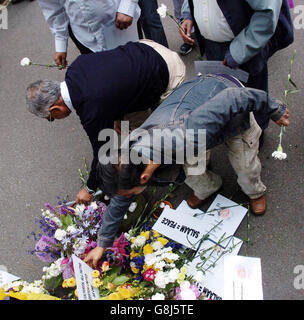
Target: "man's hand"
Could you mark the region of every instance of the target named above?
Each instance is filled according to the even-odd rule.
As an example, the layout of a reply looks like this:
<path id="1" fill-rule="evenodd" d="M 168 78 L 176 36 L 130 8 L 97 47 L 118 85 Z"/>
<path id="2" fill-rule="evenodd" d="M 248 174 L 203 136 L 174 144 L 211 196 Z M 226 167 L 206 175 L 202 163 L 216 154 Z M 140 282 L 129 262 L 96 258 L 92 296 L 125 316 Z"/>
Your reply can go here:
<path id="1" fill-rule="evenodd" d="M 86 204 L 86 205 L 90 203 L 93 197 L 93 195 L 92 195 L 83 187 L 78 193 L 76 197 L 76 200 L 75 200 L 77 204 Z"/>
<path id="2" fill-rule="evenodd" d="M 53 60 L 54 58 L 55 63 L 59 66 L 63 66 L 65 69 L 67 66 L 67 62 L 66 57 L 67 59 L 67 53 L 65 52 L 56 52 L 54 55 Z"/>
<path id="3" fill-rule="evenodd" d="M 185 19 L 187 20 L 184 20 L 182 24 L 181 23 L 180 32 L 181 36 L 184 42 L 190 44 L 190 45 L 194 45 L 194 39 L 191 38 L 191 31 L 193 26 L 193 22 L 189 19 Z"/>
<path id="4" fill-rule="evenodd" d="M 89 252 L 87 256 L 85 257 L 84 262 L 88 264 L 91 267 L 95 269 L 97 266 L 98 262 L 102 257 L 103 254 L 105 250 L 104 248 L 97 246 Z"/>
<path id="5" fill-rule="evenodd" d="M 290 122 L 288 119 L 289 119 L 289 111 L 287 108 L 286 110 L 282 117 L 277 121 L 276 120 L 277 125 L 282 126 L 288 126 Z"/>
<path id="6" fill-rule="evenodd" d="M 117 28 L 121 30 L 126 29 L 131 25 L 133 21 L 133 17 L 117 12 L 116 18 L 116 22 L 115 23 Z"/>

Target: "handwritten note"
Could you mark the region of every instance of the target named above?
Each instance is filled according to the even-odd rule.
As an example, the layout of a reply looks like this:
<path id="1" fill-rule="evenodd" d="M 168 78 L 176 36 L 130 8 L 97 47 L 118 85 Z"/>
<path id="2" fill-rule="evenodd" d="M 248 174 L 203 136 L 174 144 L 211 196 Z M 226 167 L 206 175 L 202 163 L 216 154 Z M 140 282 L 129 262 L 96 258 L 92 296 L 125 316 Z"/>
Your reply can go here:
<path id="1" fill-rule="evenodd" d="M 96 300 L 99 298 L 99 294 L 98 289 L 93 287 L 92 284 L 92 276 L 91 276 L 93 269 L 91 268 L 84 262 L 75 255 L 72 255 L 73 263 L 75 274 L 78 297 L 79 300 Z"/>

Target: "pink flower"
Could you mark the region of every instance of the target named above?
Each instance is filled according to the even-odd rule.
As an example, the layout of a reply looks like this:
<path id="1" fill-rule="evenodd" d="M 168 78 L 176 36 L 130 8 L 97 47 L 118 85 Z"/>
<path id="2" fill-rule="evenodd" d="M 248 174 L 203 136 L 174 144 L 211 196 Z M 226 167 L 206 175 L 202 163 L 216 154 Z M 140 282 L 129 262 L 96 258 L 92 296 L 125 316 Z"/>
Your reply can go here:
<path id="1" fill-rule="evenodd" d="M 147 281 L 152 281 L 154 280 L 156 275 L 156 271 L 154 269 L 150 268 L 151 269 L 146 270 L 143 274 L 144 279 Z"/>

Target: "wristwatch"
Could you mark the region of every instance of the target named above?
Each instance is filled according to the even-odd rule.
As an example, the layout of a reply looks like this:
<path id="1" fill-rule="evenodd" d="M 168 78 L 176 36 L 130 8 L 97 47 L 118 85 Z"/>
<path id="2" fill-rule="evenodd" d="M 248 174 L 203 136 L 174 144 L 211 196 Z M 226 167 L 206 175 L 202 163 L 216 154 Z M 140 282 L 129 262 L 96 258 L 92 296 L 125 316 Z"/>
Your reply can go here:
<path id="1" fill-rule="evenodd" d="M 92 195 L 96 192 L 95 191 L 91 189 L 90 189 L 85 185 L 84 187 L 87 192 Z"/>

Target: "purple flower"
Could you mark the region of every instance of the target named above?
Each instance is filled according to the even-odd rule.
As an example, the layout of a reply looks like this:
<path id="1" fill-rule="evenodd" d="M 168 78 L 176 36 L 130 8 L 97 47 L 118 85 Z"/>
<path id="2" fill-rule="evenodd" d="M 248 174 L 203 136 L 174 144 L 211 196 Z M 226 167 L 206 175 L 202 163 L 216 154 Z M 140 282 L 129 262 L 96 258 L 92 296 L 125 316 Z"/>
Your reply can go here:
<path id="1" fill-rule="evenodd" d="M 50 251 L 50 246 L 52 249 L 52 244 L 56 244 L 56 240 L 53 238 L 46 236 L 43 235 L 37 243 L 36 242 L 35 249 L 35 253 L 38 258 L 42 261 L 46 263 L 50 263 L 56 260 L 56 258 L 54 254 L 55 252 Z"/>

